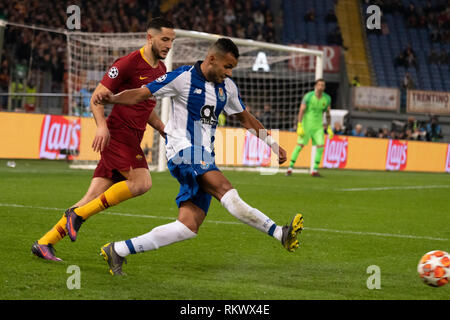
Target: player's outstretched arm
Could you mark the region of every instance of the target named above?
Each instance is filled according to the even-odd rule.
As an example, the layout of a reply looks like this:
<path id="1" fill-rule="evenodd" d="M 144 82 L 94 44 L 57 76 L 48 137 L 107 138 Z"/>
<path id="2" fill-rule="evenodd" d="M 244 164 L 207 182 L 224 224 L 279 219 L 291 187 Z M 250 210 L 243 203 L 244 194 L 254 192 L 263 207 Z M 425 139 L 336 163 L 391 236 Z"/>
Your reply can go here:
<path id="1" fill-rule="evenodd" d="M 281 147 L 279 145 L 268 133 L 264 126 L 251 114 L 246 110 L 242 112 L 237 114 L 242 126 L 247 129 L 260 138 L 261 138 L 271 147 L 272 151 L 278 155 L 280 165 L 287 160 L 286 151 Z"/>
<path id="2" fill-rule="evenodd" d="M 148 99 L 152 96 L 151 93 L 147 87 L 143 87 L 135 89 L 125 90 L 115 95 L 111 93 L 100 93 L 96 95 L 93 95 L 94 103 L 103 104 L 115 104 L 134 105 L 140 102 Z"/>

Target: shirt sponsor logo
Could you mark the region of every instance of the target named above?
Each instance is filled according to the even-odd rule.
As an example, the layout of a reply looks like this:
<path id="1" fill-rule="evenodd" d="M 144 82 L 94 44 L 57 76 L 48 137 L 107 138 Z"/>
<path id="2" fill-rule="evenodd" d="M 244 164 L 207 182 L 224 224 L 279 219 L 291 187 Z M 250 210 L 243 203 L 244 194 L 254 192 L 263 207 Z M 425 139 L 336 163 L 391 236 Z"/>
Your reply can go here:
<path id="1" fill-rule="evenodd" d="M 348 140 L 346 137 L 342 138 L 338 136 L 334 136 L 333 140 L 327 138 L 325 146 L 323 162 L 323 167 L 328 168 L 345 168 L 347 163 L 348 153 Z"/>
<path id="2" fill-rule="evenodd" d="M 113 79 L 117 77 L 119 75 L 119 71 L 117 67 L 114 67 L 110 68 L 110 69 L 108 73 L 109 78 Z"/>
<path id="3" fill-rule="evenodd" d="M 215 107 L 211 105 L 206 105 L 202 107 L 200 111 L 200 120 L 202 124 L 212 125 L 213 126 L 217 125 L 218 121 L 217 116 L 216 116 L 214 111 L 215 109 Z"/>
<path id="4" fill-rule="evenodd" d="M 46 115 L 44 118 L 41 129 L 40 144 L 40 158 L 51 159 L 64 159 L 67 157 L 67 153 L 72 154 L 77 154 L 80 146 L 81 128 L 81 123 L 79 118 L 71 121 L 62 116 Z M 61 153 L 62 149 L 66 152 Z"/>
<path id="5" fill-rule="evenodd" d="M 396 171 L 399 170 L 404 170 L 406 166 L 407 162 L 407 142 L 402 143 L 398 140 L 389 140 L 387 153 L 386 158 L 386 170 Z"/>

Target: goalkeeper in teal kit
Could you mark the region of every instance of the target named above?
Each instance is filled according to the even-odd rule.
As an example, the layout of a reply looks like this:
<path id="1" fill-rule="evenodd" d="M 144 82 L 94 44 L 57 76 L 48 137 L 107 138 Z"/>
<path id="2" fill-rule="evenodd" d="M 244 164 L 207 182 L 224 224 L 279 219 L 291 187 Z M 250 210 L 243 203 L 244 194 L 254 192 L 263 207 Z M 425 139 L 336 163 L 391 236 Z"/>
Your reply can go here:
<path id="1" fill-rule="evenodd" d="M 309 140 L 312 139 L 312 145 L 317 147 L 312 174 L 315 177 L 319 177 L 318 169 L 324 149 L 324 142 L 323 113 L 326 112 L 327 132 L 328 136 L 331 140 L 334 135 L 330 124 L 331 122 L 330 108 L 331 102 L 331 98 L 328 94 L 324 92 L 325 88 L 325 82 L 322 78 L 315 81 L 314 91 L 309 92 L 304 96 L 300 106 L 298 117 L 297 134 L 298 135 L 297 144 L 292 154 L 290 164 L 286 174 L 288 176 L 292 174 L 292 170 L 300 152 L 304 146 L 308 144 Z"/>

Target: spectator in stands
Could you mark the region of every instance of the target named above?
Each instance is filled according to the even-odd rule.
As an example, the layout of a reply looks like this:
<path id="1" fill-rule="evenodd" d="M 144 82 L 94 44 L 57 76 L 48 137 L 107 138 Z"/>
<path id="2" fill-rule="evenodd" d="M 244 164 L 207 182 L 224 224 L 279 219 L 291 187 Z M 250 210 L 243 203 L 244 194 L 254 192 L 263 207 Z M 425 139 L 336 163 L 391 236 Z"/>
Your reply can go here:
<path id="1" fill-rule="evenodd" d="M 404 60 L 405 58 L 406 67 L 410 67 L 412 66 L 417 67 L 416 56 L 416 55 L 410 44 L 405 48 L 405 49 L 403 52 Z"/>
<path id="2" fill-rule="evenodd" d="M 373 138 L 377 137 L 377 133 L 373 127 L 371 126 L 369 126 L 366 131 L 366 132 L 365 136 L 368 137 L 373 137 Z"/>
<path id="3" fill-rule="evenodd" d="M 409 72 L 407 72 L 404 77 L 402 85 L 402 87 L 404 90 L 413 89 L 415 88 L 415 85 Z"/>
<path id="4" fill-rule="evenodd" d="M 447 52 L 448 51 L 443 50 L 442 52 L 441 50 L 441 53 L 439 57 L 439 63 L 442 65 L 446 65 L 450 64 L 450 57 Z"/>
<path id="5" fill-rule="evenodd" d="M 416 120 L 413 116 L 409 116 L 406 124 L 404 128 L 406 129 L 404 130 L 410 129 L 413 133 L 415 130 L 418 126 L 418 124 Z"/>
<path id="6" fill-rule="evenodd" d="M 412 134 L 412 140 L 416 140 L 421 141 L 426 140 L 426 132 L 424 128 L 418 126 L 418 127 L 415 128 Z"/>
<path id="7" fill-rule="evenodd" d="M 315 20 L 315 11 L 312 7 L 310 10 L 308 10 L 304 17 L 305 21 L 308 22 L 314 22 Z"/>
<path id="8" fill-rule="evenodd" d="M 415 5 L 411 2 L 410 2 L 408 6 L 404 9 L 404 17 L 407 19 L 409 27 L 415 28 L 416 27 L 417 27 L 418 16 Z"/>
<path id="9" fill-rule="evenodd" d="M 360 124 L 356 124 L 355 128 L 352 130 L 352 134 L 350 135 L 354 136 L 359 137 L 364 137 L 365 135 L 364 131 L 363 130 L 363 126 Z"/>
<path id="10" fill-rule="evenodd" d="M 253 19 L 256 25 L 259 26 L 263 26 L 265 22 L 265 18 L 263 14 L 260 10 L 256 10 L 253 14 Z"/>
<path id="11" fill-rule="evenodd" d="M 334 124 L 333 129 L 334 134 L 337 135 L 344 135 L 344 131 L 340 122 L 338 121 L 337 120 Z"/>
<path id="12" fill-rule="evenodd" d="M 224 18 L 225 23 L 228 24 L 234 24 L 236 20 L 236 17 L 232 8 L 230 7 L 229 6 L 226 10 Z"/>
<path id="13" fill-rule="evenodd" d="M 387 22 L 382 20 L 381 25 L 381 31 L 382 35 L 388 35 L 390 32 L 389 26 L 388 26 Z"/>
<path id="14" fill-rule="evenodd" d="M 329 9 L 325 17 L 325 21 L 328 23 L 333 23 L 337 22 L 337 17 L 334 10 L 333 9 Z"/>
<path id="15" fill-rule="evenodd" d="M 427 0 L 426 3 L 423 8 L 423 12 L 427 15 L 429 15 L 429 14 L 434 12 L 435 10 L 431 2 L 431 0 Z"/>
<path id="16" fill-rule="evenodd" d="M 9 64 L 7 59 L 3 59 L 1 63 L 0 74 L 0 93 L 7 93 L 9 89 L 9 82 L 10 78 L 9 73 Z M 7 96 L 0 96 L 0 110 L 7 107 Z"/>
<path id="17" fill-rule="evenodd" d="M 437 26 L 433 25 L 431 25 L 429 26 L 429 30 L 431 37 L 431 41 L 434 43 L 436 43 L 440 42 L 441 38 L 441 34 L 440 31 Z"/>
<path id="18" fill-rule="evenodd" d="M 400 52 L 396 57 L 394 61 L 394 66 L 397 67 L 406 67 L 407 63 L 406 62 L 405 56 L 403 52 Z"/>
<path id="19" fill-rule="evenodd" d="M 436 142 L 440 141 L 443 137 L 441 126 L 439 125 L 438 118 L 437 116 L 432 116 L 430 120 L 430 123 L 427 124 L 426 129 L 426 140 Z"/>
<path id="20" fill-rule="evenodd" d="M 269 129 L 274 128 L 272 127 L 276 124 L 275 123 L 273 115 L 270 104 L 265 104 L 264 107 L 261 119 L 264 126 L 265 127 Z"/>
<path id="21" fill-rule="evenodd" d="M 339 26 L 336 26 L 332 31 L 328 33 L 327 38 L 327 40 L 328 44 L 342 46 L 343 42 L 342 36 L 341 33 Z"/>
<path id="22" fill-rule="evenodd" d="M 389 139 L 390 137 L 389 131 L 387 125 L 383 125 L 378 131 L 378 138 L 380 138 Z"/>
<path id="23" fill-rule="evenodd" d="M 351 86 L 355 87 L 359 87 L 360 85 L 359 77 L 358 76 L 354 76 L 354 77 L 351 83 Z"/>
<path id="24" fill-rule="evenodd" d="M 262 113 L 260 109 L 258 109 L 254 111 L 254 114 L 252 111 L 252 113 L 255 117 L 256 119 L 262 123 Z M 246 108 L 247 110 L 247 105 Z"/>
<path id="25" fill-rule="evenodd" d="M 34 112 L 36 109 L 36 96 L 26 96 L 24 99 L 25 103 L 24 108 L 26 112 Z M 36 85 L 34 79 L 29 79 L 25 88 L 25 92 L 28 94 L 36 94 Z"/>

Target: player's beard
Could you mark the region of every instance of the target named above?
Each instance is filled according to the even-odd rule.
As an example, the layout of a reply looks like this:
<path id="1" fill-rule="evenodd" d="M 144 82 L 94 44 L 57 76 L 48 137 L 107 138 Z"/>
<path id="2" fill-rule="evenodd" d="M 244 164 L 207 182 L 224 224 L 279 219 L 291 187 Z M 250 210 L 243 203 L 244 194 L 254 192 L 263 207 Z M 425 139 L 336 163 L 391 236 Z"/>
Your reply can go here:
<path id="1" fill-rule="evenodd" d="M 160 53 L 160 50 L 153 46 L 152 45 L 151 50 L 153 55 L 155 59 L 162 60 L 160 59 L 165 59 L 165 57 L 162 57 Z"/>

